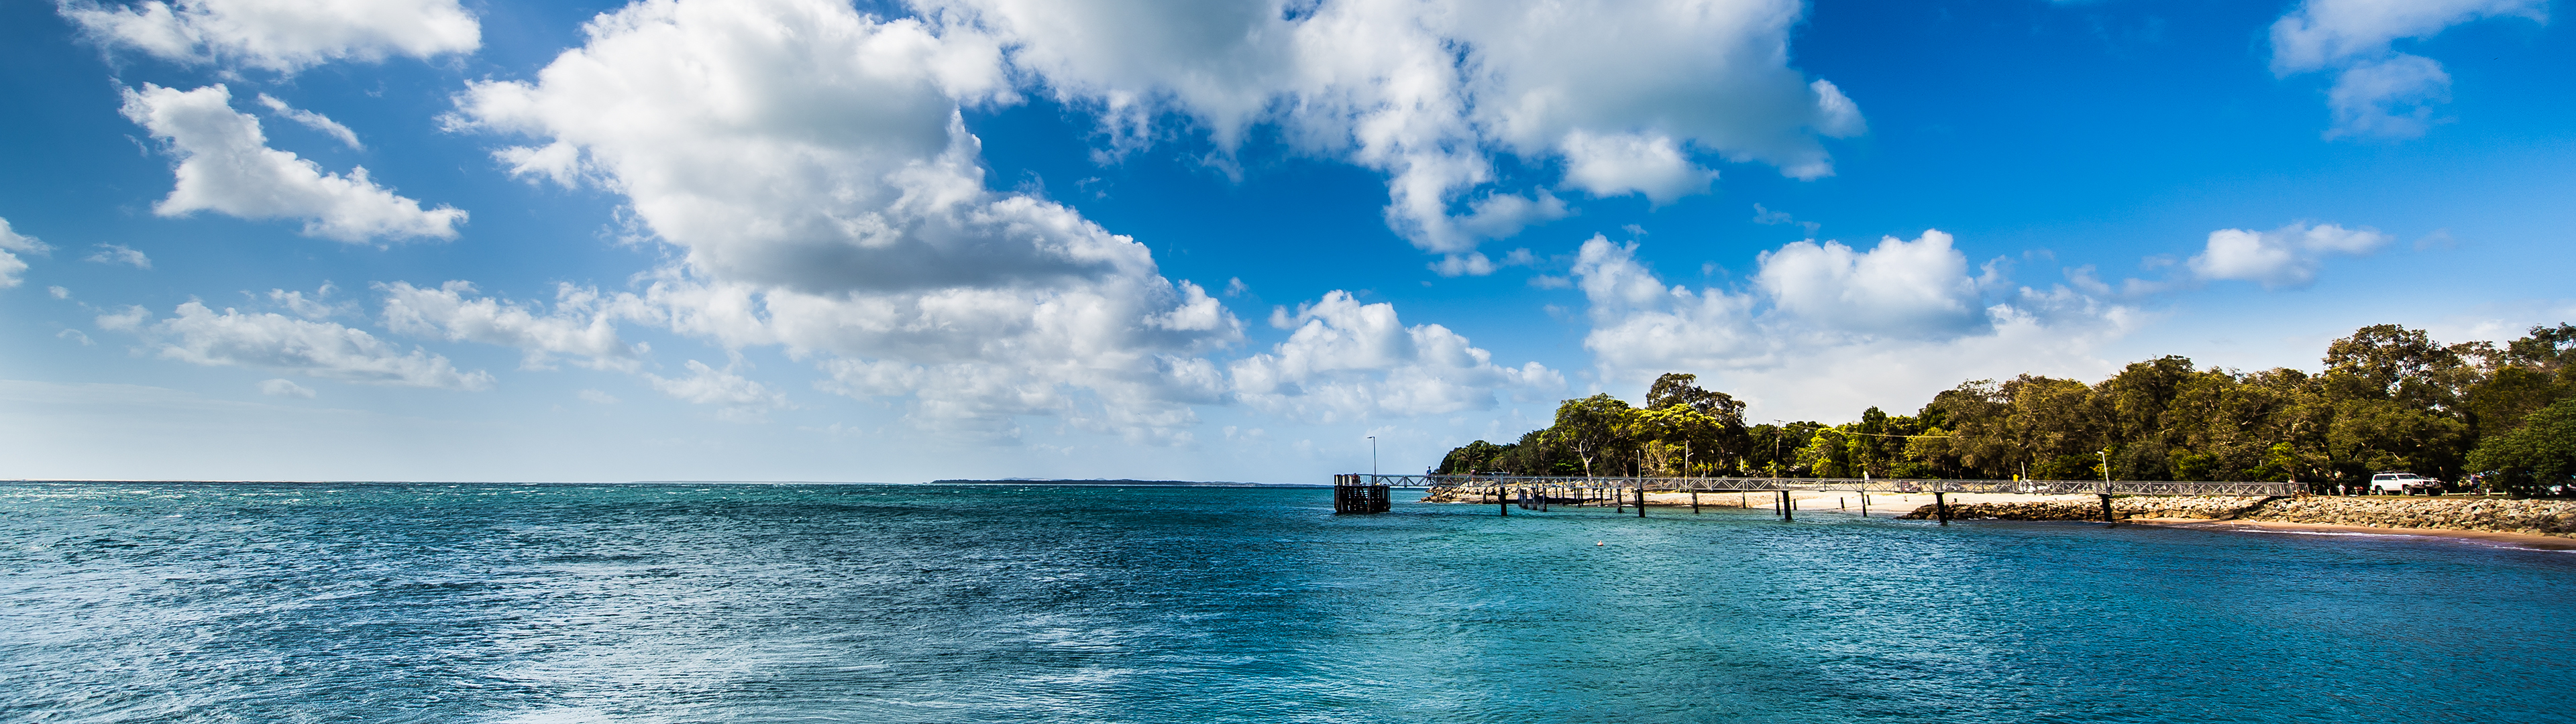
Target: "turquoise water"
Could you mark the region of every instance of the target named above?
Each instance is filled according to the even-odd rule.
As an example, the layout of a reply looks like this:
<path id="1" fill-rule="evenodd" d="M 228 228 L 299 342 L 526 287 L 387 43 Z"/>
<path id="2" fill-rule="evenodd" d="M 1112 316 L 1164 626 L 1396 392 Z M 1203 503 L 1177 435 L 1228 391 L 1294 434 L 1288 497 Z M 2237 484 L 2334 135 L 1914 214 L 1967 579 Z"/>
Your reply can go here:
<path id="1" fill-rule="evenodd" d="M 2576 554 L 2407 538 L 2261 534 L 2049 523 L 1935 525 L 1813 513 L 1787 524 L 1758 512 L 1657 512 L 1645 519 L 1563 507 L 1546 514 L 1400 502 L 1389 515 L 1333 516 L 1328 489 L 678 485 L 91 484 L 0 484 L 0 720 L 59 722 L 1275 722 L 1770 722 L 2565 721 L 2576 686 Z"/>

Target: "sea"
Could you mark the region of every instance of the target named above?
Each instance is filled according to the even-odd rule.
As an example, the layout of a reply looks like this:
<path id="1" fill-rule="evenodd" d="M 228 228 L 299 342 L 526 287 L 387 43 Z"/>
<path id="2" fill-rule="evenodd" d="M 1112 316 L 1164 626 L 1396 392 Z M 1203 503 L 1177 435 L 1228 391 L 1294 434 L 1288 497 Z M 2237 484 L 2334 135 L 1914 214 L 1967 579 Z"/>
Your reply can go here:
<path id="1" fill-rule="evenodd" d="M 2576 704 L 2576 553 L 2401 536 L 2293 534 L 2058 523 L 1900 521 L 1812 510 L 1785 522 L 1762 510 L 1554 508 L 1546 512 L 1400 501 L 1384 515 L 1334 515 L 1329 488 L 1155 486 L 782 484 L 84 483 L 0 483 L 0 722 L 2494 722 L 2570 722 Z"/>

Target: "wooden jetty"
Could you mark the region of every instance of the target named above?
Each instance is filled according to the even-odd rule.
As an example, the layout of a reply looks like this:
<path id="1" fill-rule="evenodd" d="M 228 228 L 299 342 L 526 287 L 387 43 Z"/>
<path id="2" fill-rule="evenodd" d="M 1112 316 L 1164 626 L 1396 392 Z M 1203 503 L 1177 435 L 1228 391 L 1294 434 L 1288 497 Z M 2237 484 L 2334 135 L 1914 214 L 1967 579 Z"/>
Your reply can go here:
<path id="1" fill-rule="evenodd" d="M 1632 503 L 1639 517 L 1645 517 L 1648 492 L 1690 492 L 1693 512 L 1698 512 L 1698 494 L 1734 492 L 1747 498 L 1756 491 L 1774 497 L 1774 515 L 1793 521 L 1796 508 L 1795 492 L 1862 492 L 1862 514 L 1867 515 L 1867 494 L 1927 494 L 1933 496 L 1936 515 L 1942 525 L 1948 523 L 1947 493 L 2092 494 L 2100 497 L 2104 522 L 2115 522 L 2110 501 L 2114 495 L 2194 496 L 2292 496 L 2304 491 L 2300 483 L 2240 482 L 1978 480 L 1902 479 L 1558 476 L 1341 474 L 1335 476 L 1336 513 L 1374 513 L 1390 511 L 1390 489 L 1397 487 L 1424 487 L 1434 494 L 1454 492 L 1493 497 L 1501 515 L 1508 516 L 1512 507 L 1541 512 L 1555 505 L 1617 508 L 1622 515 Z"/>
<path id="2" fill-rule="evenodd" d="M 1383 482 L 1361 480 L 1376 477 L 1354 474 L 1335 475 L 1334 498 L 1336 513 L 1383 513 L 1391 509 L 1391 485 Z"/>

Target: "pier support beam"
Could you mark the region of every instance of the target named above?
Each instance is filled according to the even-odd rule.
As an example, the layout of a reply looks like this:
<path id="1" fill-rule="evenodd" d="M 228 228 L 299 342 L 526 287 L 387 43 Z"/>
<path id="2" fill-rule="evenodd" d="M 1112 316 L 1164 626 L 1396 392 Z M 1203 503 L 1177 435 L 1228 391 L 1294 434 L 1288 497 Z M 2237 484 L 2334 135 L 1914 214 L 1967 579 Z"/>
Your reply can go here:
<path id="1" fill-rule="evenodd" d="M 1940 492 L 1933 493 L 1936 500 L 1936 514 L 1940 525 L 1946 526 L 1949 521 L 1949 516 L 1944 498 L 1944 493 Z"/>
<path id="2" fill-rule="evenodd" d="M 2104 522 L 2109 525 L 2116 526 L 2116 520 L 2114 516 L 2111 500 L 2112 495 L 2105 493 L 2103 494 L 2097 494 L 2099 498 L 2102 510 Z"/>
<path id="3" fill-rule="evenodd" d="M 1636 489 L 1637 517 L 1641 518 L 1646 517 L 1646 488 L 1641 484 Z"/>

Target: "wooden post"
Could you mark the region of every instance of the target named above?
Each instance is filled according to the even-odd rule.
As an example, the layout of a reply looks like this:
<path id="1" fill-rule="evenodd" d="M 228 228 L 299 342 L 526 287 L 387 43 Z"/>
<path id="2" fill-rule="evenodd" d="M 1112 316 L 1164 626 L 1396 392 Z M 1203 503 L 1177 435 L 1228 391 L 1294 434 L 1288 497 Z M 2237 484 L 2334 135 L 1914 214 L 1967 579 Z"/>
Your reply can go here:
<path id="1" fill-rule="evenodd" d="M 1498 485 L 1496 489 L 1496 497 L 1498 504 L 1498 508 L 1502 517 L 1508 517 L 1510 505 L 1510 501 L 1508 497 L 1508 488 L 1503 486 Z"/>
<path id="2" fill-rule="evenodd" d="M 1939 520 L 1939 524 L 1946 526 L 1949 521 L 1949 516 L 1947 512 L 1946 505 L 1943 492 L 1934 492 L 1936 503 L 1936 514 Z"/>
<path id="3" fill-rule="evenodd" d="M 1646 488 L 1642 482 L 1636 487 L 1637 499 L 1637 516 L 1641 518 L 1646 517 Z"/>
<path id="4" fill-rule="evenodd" d="M 2102 509 L 2105 523 L 2111 525 L 2116 525 L 2116 520 L 2113 515 L 2111 500 L 2112 496 L 2106 493 L 2098 494 Z"/>
<path id="5" fill-rule="evenodd" d="M 1695 487 L 1690 494 L 1692 513 L 1697 514 L 1701 513 L 1698 498 L 1698 492 Z"/>
<path id="6" fill-rule="evenodd" d="M 1794 521 L 1795 500 L 1793 495 L 1793 491 L 1782 490 L 1782 498 L 1784 502 L 1782 516 L 1784 521 Z"/>
<path id="7" fill-rule="evenodd" d="M 1861 517 L 1868 518 L 1867 503 L 1867 494 L 1865 490 L 1860 494 L 1861 508 Z"/>

